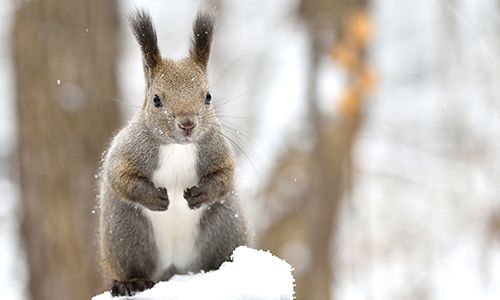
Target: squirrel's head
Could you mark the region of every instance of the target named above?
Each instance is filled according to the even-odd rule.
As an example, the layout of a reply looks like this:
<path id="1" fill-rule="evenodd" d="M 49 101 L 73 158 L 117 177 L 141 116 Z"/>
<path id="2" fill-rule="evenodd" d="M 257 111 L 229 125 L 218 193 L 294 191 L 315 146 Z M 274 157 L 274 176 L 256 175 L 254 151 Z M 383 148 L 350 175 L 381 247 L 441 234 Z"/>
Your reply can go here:
<path id="1" fill-rule="evenodd" d="M 193 28 L 193 36 L 188 57 L 181 60 L 173 60 L 161 57 L 157 42 L 157 36 L 149 14 L 143 11 L 137 11 L 129 17 L 133 32 L 141 48 L 146 84 L 145 101 L 140 113 L 142 114 L 147 126 L 161 142 L 186 144 L 194 141 L 208 131 L 215 123 L 215 118 L 206 76 L 206 71 L 210 53 L 214 26 L 214 20 L 212 16 L 202 13 L 198 13 Z"/>

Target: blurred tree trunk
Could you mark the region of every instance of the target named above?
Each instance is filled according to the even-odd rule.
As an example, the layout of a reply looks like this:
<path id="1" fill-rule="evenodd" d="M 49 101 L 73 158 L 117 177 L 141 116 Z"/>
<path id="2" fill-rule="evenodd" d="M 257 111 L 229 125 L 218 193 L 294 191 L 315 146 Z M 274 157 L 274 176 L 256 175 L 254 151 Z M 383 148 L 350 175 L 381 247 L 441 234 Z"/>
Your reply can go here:
<path id="1" fill-rule="evenodd" d="M 366 64 L 366 46 L 370 33 L 370 29 L 367 14 L 367 1 L 317 0 L 308 0 L 301 3 L 300 12 L 306 21 L 311 37 L 309 57 L 309 68 L 307 76 L 307 95 L 309 111 L 309 118 L 315 138 L 315 145 L 305 159 L 290 158 L 296 152 L 288 151 L 283 160 L 294 161 L 292 169 L 302 168 L 308 179 L 306 192 L 298 196 L 302 200 L 288 214 L 272 225 L 260 242 L 287 259 L 284 251 L 290 244 L 290 238 L 296 243 L 307 245 L 307 266 L 295 271 L 297 299 L 327 300 L 332 298 L 331 286 L 335 283 L 331 268 L 336 260 L 331 255 L 331 244 L 335 245 L 337 228 L 341 204 L 347 184 L 351 179 L 351 154 L 359 128 L 362 122 L 362 103 L 373 80 Z M 343 95 L 339 102 L 338 113 L 334 119 L 325 118 L 325 114 L 319 111 L 317 90 L 318 68 L 321 56 L 330 54 L 345 69 L 349 79 Z M 291 171 L 278 170 L 285 174 Z M 306 161 L 299 164 L 296 161 Z"/>
<path id="2" fill-rule="evenodd" d="M 118 22 L 116 1 L 32 0 L 19 2 L 15 17 L 12 39 L 16 82 L 19 139 L 18 152 L 23 219 L 22 228 L 29 270 L 29 289 L 32 299 L 49 300 L 88 299 L 98 291 L 99 275 L 96 259 L 97 253 L 94 238 L 96 219 L 93 208 L 96 202 L 96 187 L 95 178 L 101 153 L 119 123 L 119 109 L 113 100 L 117 95 L 117 85 L 115 71 L 118 48 Z"/>

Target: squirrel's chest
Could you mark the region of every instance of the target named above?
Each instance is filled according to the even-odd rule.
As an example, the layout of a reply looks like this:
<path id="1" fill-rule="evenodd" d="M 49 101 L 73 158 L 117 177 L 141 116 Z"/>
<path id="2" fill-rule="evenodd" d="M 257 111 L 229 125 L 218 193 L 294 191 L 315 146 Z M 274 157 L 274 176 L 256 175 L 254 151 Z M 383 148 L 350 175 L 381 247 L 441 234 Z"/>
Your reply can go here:
<path id="1" fill-rule="evenodd" d="M 198 226 L 202 210 L 190 210 L 182 194 L 186 188 L 197 185 L 199 180 L 196 169 L 196 161 L 197 157 L 195 145 L 191 144 L 183 145 L 173 144 L 161 146 L 159 150 L 159 161 L 157 169 L 152 173 L 152 180 L 156 187 L 166 187 L 168 194 L 170 203 L 168 209 L 162 212 L 154 212 L 144 208 L 145 215 L 149 217 L 152 227 L 158 249 L 159 259 L 159 266 L 158 272 L 162 272 L 173 264 L 180 271 L 188 271 L 189 267 L 196 258 L 195 244 L 198 233 Z"/>
<path id="2" fill-rule="evenodd" d="M 152 178 L 153 183 L 158 187 L 166 187 L 169 195 L 175 198 L 174 196 L 179 196 L 173 192 L 179 192 L 179 188 L 182 197 L 183 190 L 198 183 L 198 177 L 196 169 L 196 162 L 197 158 L 196 147 L 194 144 L 187 144 L 185 145 L 175 144 L 166 145 L 160 146 L 158 157 L 158 167 L 153 171 Z M 183 201 L 187 208 L 187 203 Z M 178 200 L 172 198 L 171 203 L 172 205 L 172 200 Z"/>

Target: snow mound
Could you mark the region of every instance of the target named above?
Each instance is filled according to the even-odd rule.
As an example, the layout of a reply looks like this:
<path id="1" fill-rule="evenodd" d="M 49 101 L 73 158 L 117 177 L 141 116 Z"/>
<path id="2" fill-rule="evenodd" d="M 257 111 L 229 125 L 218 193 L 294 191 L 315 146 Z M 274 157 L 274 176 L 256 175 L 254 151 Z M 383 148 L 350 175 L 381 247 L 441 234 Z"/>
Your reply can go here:
<path id="1" fill-rule="evenodd" d="M 291 272 L 292 268 L 288 263 L 266 251 L 252 249 L 241 245 L 233 251 L 232 261 L 224 263 L 219 270 L 189 275 L 175 276 L 166 282 L 160 282 L 150 289 L 131 297 L 120 297 L 112 298 L 109 292 L 93 297 L 92 300 L 126 299 L 145 300 L 169 300 L 173 299 L 180 300 L 202 299 L 211 300 L 292 300 L 294 296 L 294 279 Z"/>

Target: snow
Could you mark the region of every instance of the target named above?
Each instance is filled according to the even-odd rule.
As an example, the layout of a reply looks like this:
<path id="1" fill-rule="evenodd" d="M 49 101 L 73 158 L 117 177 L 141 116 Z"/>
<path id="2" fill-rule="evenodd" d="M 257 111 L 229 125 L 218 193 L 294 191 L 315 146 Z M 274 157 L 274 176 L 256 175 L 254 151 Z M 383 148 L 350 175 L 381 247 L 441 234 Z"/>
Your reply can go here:
<path id="1" fill-rule="evenodd" d="M 122 299 L 152 300 L 156 299 L 167 300 L 171 299 L 182 300 L 198 299 L 237 300 L 283 300 L 294 299 L 294 279 L 291 272 L 293 268 L 283 260 L 266 251 L 252 249 L 245 246 L 241 246 L 233 251 L 232 261 L 224 263 L 219 270 L 189 275 L 175 276 L 167 282 L 160 282 L 150 289 L 131 297 L 117 297 L 112 299 Z M 92 300 L 107 300 L 112 298 L 109 291 L 92 298 Z"/>

